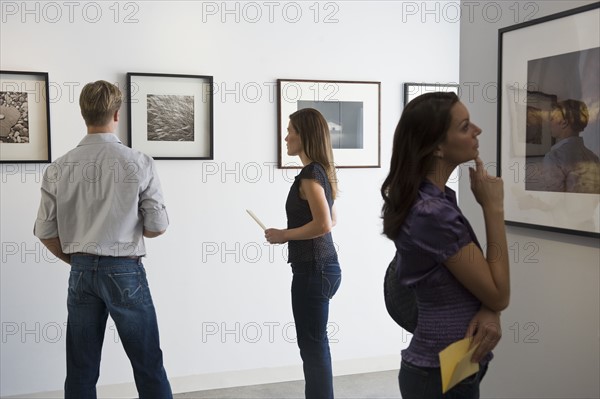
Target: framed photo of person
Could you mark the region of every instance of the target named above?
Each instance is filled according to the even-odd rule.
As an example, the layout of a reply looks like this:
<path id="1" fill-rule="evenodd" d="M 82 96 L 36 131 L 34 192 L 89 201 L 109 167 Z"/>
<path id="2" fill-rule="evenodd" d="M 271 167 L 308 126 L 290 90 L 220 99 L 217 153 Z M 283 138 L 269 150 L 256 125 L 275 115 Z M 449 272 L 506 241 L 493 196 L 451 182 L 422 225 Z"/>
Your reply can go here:
<path id="1" fill-rule="evenodd" d="M 1 70 L 0 75 L 0 163 L 51 163 L 50 119 L 49 96 L 49 81 L 47 72 L 35 72 L 9 71 Z"/>
<path id="2" fill-rule="evenodd" d="M 322 113 L 329 125 L 335 165 L 336 168 L 380 168 L 380 82 L 352 81 L 298 80 L 278 79 L 277 83 L 278 97 L 278 167 L 283 169 L 290 168 L 301 168 L 301 164 L 297 157 L 288 156 L 285 150 L 285 140 L 290 114 L 300 109 L 309 108 L 315 108 Z"/>
<path id="3" fill-rule="evenodd" d="M 129 117 L 128 122 L 128 138 L 130 147 L 141 151 L 157 159 L 213 160 L 213 76 L 136 73 L 127 73 L 128 98 L 127 103 Z"/>
<path id="4" fill-rule="evenodd" d="M 504 28 L 499 30 L 498 97 L 498 172 L 503 178 L 505 186 L 505 224 L 600 238 L 600 74 L 600 2 Z"/>

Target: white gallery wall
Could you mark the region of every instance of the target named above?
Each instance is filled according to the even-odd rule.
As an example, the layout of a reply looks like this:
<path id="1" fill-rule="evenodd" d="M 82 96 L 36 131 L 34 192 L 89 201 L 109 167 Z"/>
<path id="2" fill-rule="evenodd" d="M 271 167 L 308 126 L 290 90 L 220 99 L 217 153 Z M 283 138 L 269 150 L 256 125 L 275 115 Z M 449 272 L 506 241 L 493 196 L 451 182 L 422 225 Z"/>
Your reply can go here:
<path id="1" fill-rule="evenodd" d="M 381 234 L 379 189 L 388 167 L 393 132 L 402 108 L 403 82 L 457 82 L 459 61 L 459 20 L 423 22 L 410 3 L 384 1 L 314 2 L 163 2 L 1 2 L 0 65 L 2 70 L 47 71 L 51 79 L 50 105 L 53 160 L 78 144 L 85 132 L 77 101 L 84 83 L 102 78 L 125 86 L 126 72 L 214 75 L 214 161 L 157 160 L 171 223 L 166 235 L 147 241 L 148 255 L 145 263 L 157 311 L 166 368 L 175 392 L 303 378 L 290 305 L 291 272 L 284 257 L 285 246 L 268 247 L 261 231 L 244 210 L 250 207 L 268 226 L 285 227 L 284 203 L 296 170 L 277 170 L 277 106 L 274 86 L 277 78 L 381 81 L 381 168 L 339 170 L 339 222 L 333 233 L 343 270 L 343 282 L 330 307 L 330 335 L 335 374 L 393 369 L 399 367 L 399 354 L 410 338 L 387 316 L 383 300 L 383 275 L 395 249 Z M 54 260 L 32 234 L 44 165 L 3 164 L 1 192 L 1 395 L 20 395 L 51 391 L 59 398 L 65 374 L 65 333 L 68 266 Z M 134 397 L 131 370 L 112 322 L 108 321 L 99 386 L 102 397 Z M 127 138 L 127 114 L 124 106 L 118 134 L 123 141 Z"/>
<path id="2" fill-rule="evenodd" d="M 482 396 L 492 398 L 600 398 L 600 272 L 600 258 L 599 241 L 595 239 L 509 226 L 507 232 L 511 270 L 512 293 L 510 306 L 502 314 L 503 338 L 498 346 L 488 374 L 483 383 Z M 496 2 L 464 2 L 464 9 L 473 11 L 462 16 L 460 38 L 460 80 L 463 87 L 473 87 L 472 96 L 462 96 L 470 111 L 472 120 L 484 130 L 480 138 L 480 156 L 495 171 L 497 143 L 496 93 L 498 50 L 498 29 L 526 20 L 542 17 L 595 2 L 587 1 L 500 1 Z M 478 235 L 482 237 L 485 233 L 481 210 L 471 195 L 467 179 L 460 179 L 461 207 L 473 224 Z M 510 170 L 502 170 L 502 176 L 511 176 Z"/>

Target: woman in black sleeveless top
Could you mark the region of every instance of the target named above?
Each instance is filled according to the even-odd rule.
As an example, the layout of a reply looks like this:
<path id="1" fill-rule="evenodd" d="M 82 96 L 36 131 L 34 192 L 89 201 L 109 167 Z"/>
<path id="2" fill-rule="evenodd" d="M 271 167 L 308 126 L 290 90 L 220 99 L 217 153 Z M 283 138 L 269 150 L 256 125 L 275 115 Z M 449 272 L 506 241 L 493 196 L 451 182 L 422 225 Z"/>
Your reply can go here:
<path id="1" fill-rule="evenodd" d="M 267 229 L 264 234 L 269 243 L 283 243 L 288 242 L 289 256 L 293 274 L 292 287 L 292 304 L 297 336 L 297 340 L 303 362 L 306 398 L 317 398 L 322 399 L 333 398 L 333 390 L 331 360 L 327 332 L 329 302 L 339 287 L 341 280 L 341 272 L 331 234 L 331 230 L 335 223 L 335 213 L 334 202 L 337 191 L 337 185 L 328 125 L 323 116 L 315 109 L 308 108 L 297 111 L 291 115 L 286 139 L 288 155 L 298 155 L 304 166 L 292 185 L 286 203 L 287 229 Z"/>

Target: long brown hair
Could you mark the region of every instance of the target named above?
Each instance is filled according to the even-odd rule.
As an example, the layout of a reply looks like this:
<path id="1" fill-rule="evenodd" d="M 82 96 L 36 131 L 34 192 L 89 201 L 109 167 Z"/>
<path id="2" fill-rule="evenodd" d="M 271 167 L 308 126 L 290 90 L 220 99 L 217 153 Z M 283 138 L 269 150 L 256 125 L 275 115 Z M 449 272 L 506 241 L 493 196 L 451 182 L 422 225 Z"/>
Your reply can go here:
<path id="1" fill-rule="evenodd" d="M 392 240 L 396 239 L 402 225 L 417 195 L 421 182 L 434 165 L 434 152 L 441 143 L 445 141 L 451 121 L 451 109 L 459 100 L 456 94 L 449 92 L 437 92 L 424 94 L 412 100 L 405 106 L 394 134 L 393 147 L 389 173 L 380 189 L 384 202 L 382 209 L 383 233 Z"/>
<path id="2" fill-rule="evenodd" d="M 304 151 L 308 158 L 322 165 L 326 172 L 332 189 L 332 198 L 335 199 L 338 193 L 336 172 L 334 162 L 329 129 L 327 122 L 323 116 L 318 110 L 311 108 L 304 108 L 293 113 L 289 116 L 291 124 L 300 136 Z"/>

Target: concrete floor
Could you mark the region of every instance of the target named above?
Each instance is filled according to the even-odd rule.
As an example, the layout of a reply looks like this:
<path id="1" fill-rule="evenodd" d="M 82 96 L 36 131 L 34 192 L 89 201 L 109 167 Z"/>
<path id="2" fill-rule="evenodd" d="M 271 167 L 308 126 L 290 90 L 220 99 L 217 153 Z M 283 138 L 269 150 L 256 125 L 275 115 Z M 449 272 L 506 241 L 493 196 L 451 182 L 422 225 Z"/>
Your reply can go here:
<path id="1" fill-rule="evenodd" d="M 334 377 L 334 391 L 336 399 L 393 399 L 400 398 L 397 376 L 398 370 L 350 375 Z M 304 399 L 304 381 L 291 381 L 287 382 L 202 391 L 173 395 L 177 399 L 265 399 L 269 398 L 278 399 Z"/>

